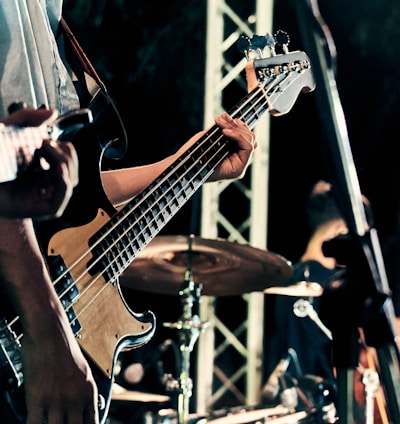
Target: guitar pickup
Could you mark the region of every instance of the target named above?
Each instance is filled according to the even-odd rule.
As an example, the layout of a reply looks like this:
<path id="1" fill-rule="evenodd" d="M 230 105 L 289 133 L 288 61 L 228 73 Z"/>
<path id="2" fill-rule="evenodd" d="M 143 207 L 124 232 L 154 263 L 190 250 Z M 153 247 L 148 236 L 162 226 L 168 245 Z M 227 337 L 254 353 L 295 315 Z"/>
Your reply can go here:
<path id="1" fill-rule="evenodd" d="M 11 388 L 15 389 L 21 386 L 22 382 L 20 375 L 14 365 L 8 353 L 3 345 L 1 345 L 0 354 L 0 367 L 2 371 L 1 374 L 1 379 L 0 384 L 4 387 Z"/>
<path id="2" fill-rule="evenodd" d="M 60 256 L 52 258 L 53 262 L 51 269 L 55 270 L 55 280 L 57 281 L 55 285 L 55 289 L 66 313 L 68 317 L 71 327 L 75 335 L 80 331 L 81 327 L 74 310 L 72 306 L 74 302 L 79 296 L 79 291 L 73 279 L 69 273 L 61 257 Z"/>

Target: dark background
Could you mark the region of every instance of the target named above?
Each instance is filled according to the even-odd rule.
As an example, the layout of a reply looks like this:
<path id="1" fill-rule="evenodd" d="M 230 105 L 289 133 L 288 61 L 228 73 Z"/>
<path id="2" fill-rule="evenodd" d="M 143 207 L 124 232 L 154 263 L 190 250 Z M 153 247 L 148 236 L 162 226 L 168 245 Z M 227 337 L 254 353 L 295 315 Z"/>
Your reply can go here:
<path id="1" fill-rule="evenodd" d="M 206 1 L 111 0 L 93 1 L 65 0 L 64 15 L 115 99 L 125 124 L 129 139 L 128 153 L 116 166 L 143 164 L 155 161 L 174 151 L 203 126 L 203 111 L 206 23 Z M 398 126 L 400 107 L 400 66 L 399 53 L 400 31 L 400 3 L 395 0 L 320 0 L 319 6 L 335 42 L 337 53 L 336 79 L 341 102 L 346 120 L 348 134 L 362 192 L 370 199 L 374 211 L 376 225 L 385 256 L 387 272 L 395 295 L 399 273 L 397 269 L 399 226 L 399 199 L 400 189 L 398 147 Z M 268 249 L 296 262 L 303 250 L 307 236 L 304 214 L 304 202 L 311 185 L 320 178 L 328 178 L 324 156 L 327 146 L 321 114 L 330 112 L 318 110 L 315 93 L 300 95 L 289 114 L 272 119 L 268 229 Z M 290 33 L 290 50 L 304 50 L 297 15 L 290 0 L 278 0 L 275 5 L 274 30 L 282 29 Z M 198 218 L 198 202 L 189 202 L 162 232 L 168 234 L 188 234 L 193 231 L 193 217 Z M 232 0 L 229 4 L 245 20 L 252 11 L 250 2 Z M 180 309 L 178 298 L 172 297 L 164 303 L 179 315 Z M 240 96 L 232 100 L 232 106 L 239 100 Z"/>

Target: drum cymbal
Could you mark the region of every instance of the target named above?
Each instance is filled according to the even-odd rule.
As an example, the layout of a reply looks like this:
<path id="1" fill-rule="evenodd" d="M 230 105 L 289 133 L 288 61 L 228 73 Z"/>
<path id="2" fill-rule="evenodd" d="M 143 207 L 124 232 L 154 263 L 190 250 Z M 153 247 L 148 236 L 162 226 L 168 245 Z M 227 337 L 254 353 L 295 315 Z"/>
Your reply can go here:
<path id="1" fill-rule="evenodd" d="M 164 395 L 148 393 L 137 391 L 130 391 L 115 383 L 112 386 L 111 396 L 111 400 L 125 401 L 144 402 L 154 402 L 163 403 L 169 401 L 171 397 Z"/>
<path id="2" fill-rule="evenodd" d="M 191 269 L 193 281 L 202 285 L 201 293 L 205 295 L 218 296 L 238 295 L 255 291 L 262 291 L 267 288 L 288 280 L 292 274 L 292 264 L 280 255 L 246 245 L 221 239 L 207 239 L 191 236 L 160 236 L 152 240 L 149 244 L 123 273 L 120 278 L 120 286 L 153 293 L 178 295 L 184 281 L 186 271 Z"/>
<path id="3" fill-rule="evenodd" d="M 285 295 L 289 296 L 298 297 L 317 297 L 321 296 L 323 292 L 323 288 L 319 283 L 313 282 L 300 281 L 296 284 L 284 287 L 278 287 L 280 286 L 272 287 L 268 288 L 264 290 L 264 293 L 271 294 Z"/>

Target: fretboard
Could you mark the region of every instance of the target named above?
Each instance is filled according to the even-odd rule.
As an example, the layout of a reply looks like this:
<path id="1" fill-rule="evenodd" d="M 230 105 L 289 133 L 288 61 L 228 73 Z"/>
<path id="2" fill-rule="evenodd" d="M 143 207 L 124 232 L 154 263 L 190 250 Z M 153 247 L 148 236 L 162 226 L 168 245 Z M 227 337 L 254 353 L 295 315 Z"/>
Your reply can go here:
<path id="1" fill-rule="evenodd" d="M 107 274 L 107 278 L 111 281 L 118 277 L 129 265 L 146 245 L 155 237 L 210 176 L 215 169 L 230 153 L 231 143 L 223 134 L 220 128 L 215 125 L 185 152 L 165 171 L 144 190 L 115 215 L 93 237 L 90 241 L 91 248 L 97 264 L 96 269 Z M 246 122 L 249 126 L 253 126 L 268 108 L 265 98 L 265 92 L 258 87 L 243 99 L 234 109 L 229 112 L 232 117 L 240 118 Z"/>

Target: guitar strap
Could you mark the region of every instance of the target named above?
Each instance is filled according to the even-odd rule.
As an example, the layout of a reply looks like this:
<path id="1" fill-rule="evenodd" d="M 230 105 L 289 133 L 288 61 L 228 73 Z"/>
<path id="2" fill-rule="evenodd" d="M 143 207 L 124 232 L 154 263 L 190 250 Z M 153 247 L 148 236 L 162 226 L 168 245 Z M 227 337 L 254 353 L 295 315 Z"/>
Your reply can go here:
<path id="1" fill-rule="evenodd" d="M 105 156 L 112 159 L 120 159 L 126 153 L 127 147 L 127 134 L 123 122 L 115 104 L 103 82 L 75 36 L 63 17 L 61 17 L 59 30 L 63 37 L 66 60 L 73 73 L 73 79 L 78 95 L 80 101 L 81 107 L 87 107 L 92 110 L 94 126 L 98 126 L 106 140 L 103 144 L 107 147 L 104 153 Z"/>

